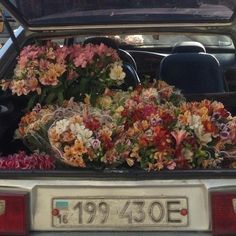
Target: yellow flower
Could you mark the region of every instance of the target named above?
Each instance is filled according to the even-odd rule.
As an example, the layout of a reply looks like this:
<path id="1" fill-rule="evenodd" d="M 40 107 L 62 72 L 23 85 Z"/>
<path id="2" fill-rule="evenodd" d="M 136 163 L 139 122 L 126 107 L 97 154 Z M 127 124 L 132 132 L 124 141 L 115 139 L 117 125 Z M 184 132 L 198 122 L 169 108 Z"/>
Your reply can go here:
<path id="1" fill-rule="evenodd" d="M 127 163 L 131 168 L 134 164 L 134 160 L 130 158 L 127 158 L 126 161 Z"/>
<path id="2" fill-rule="evenodd" d="M 231 165 L 232 168 L 236 169 L 236 162 L 233 162 Z"/>
<path id="3" fill-rule="evenodd" d="M 110 78 L 113 80 L 117 81 L 118 84 L 122 84 L 126 75 L 124 71 L 123 70 L 122 66 L 120 65 L 121 64 L 116 62 L 114 63 L 113 64 L 110 71 Z"/>
<path id="4" fill-rule="evenodd" d="M 84 102 L 86 105 L 90 105 L 91 103 L 90 102 L 90 98 L 91 96 L 87 94 L 85 94 Z"/>
<path id="5" fill-rule="evenodd" d="M 112 116 L 116 119 L 117 119 L 121 117 L 121 114 L 124 109 L 124 107 L 123 106 L 119 106 L 115 111 L 114 115 Z"/>
<path id="6" fill-rule="evenodd" d="M 205 107 L 203 107 L 199 109 L 198 112 L 199 116 L 201 116 L 201 120 L 203 121 L 208 120 L 208 109 Z"/>
<path id="7" fill-rule="evenodd" d="M 112 103 L 112 100 L 110 96 L 103 96 L 98 99 L 98 104 L 104 109 L 109 109 Z"/>
<path id="8" fill-rule="evenodd" d="M 180 123 L 184 125 L 188 125 L 190 121 L 191 117 L 191 115 L 190 111 L 185 111 L 184 114 L 179 115 L 178 119 Z"/>

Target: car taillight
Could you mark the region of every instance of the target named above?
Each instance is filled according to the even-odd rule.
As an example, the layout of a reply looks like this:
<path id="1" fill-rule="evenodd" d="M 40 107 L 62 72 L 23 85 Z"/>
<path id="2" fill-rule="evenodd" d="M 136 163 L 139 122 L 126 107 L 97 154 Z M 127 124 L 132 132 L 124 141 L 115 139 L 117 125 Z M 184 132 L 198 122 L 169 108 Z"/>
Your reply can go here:
<path id="1" fill-rule="evenodd" d="M 214 192 L 211 194 L 212 214 L 212 225 L 213 235 L 215 236 L 224 235 L 236 235 L 236 192 Z"/>
<path id="2" fill-rule="evenodd" d="M 0 235 L 27 235 L 28 233 L 28 201 L 29 203 L 28 197 L 28 193 L 16 192 L 15 193 L 9 192 L 5 191 L 7 192 L 0 192 Z"/>

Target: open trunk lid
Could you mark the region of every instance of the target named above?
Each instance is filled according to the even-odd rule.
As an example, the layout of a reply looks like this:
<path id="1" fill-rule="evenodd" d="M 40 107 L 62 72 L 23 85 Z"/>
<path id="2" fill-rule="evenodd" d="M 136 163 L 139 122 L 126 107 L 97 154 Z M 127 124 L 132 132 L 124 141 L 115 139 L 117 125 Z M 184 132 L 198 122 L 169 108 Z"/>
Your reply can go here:
<path id="1" fill-rule="evenodd" d="M 172 1 L 174 0 L 148 1 L 143 0 L 135 1 L 110 1 L 106 0 L 100 1 L 87 1 L 79 0 L 75 1 L 69 0 L 59 0 L 55 1 L 51 0 L 47 1 L 40 0 L 40 1 L 31 0 L 23 1 L 17 0 L 13 1 L 7 0 L 1 0 L 0 3 L 23 25 L 27 28 L 36 31 L 42 31 L 50 29 L 73 29 L 86 26 L 89 27 L 94 26 L 94 29 L 100 25 L 108 25 L 114 27 L 114 28 L 123 26 L 132 25 L 132 26 L 152 24 L 164 24 L 209 23 L 219 24 L 224 23 L 230 23 L 233 19 L 235 5 L 235 1 L 228 0 L 224 1 L 196 0 L 191 0 Z"/>

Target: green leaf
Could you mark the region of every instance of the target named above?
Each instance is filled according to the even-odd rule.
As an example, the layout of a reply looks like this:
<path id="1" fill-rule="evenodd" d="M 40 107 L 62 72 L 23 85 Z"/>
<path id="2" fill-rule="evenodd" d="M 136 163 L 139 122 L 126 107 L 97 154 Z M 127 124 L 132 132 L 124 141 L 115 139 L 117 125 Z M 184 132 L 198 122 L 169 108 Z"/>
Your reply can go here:
<path id="1" fill-rule="evenodd" d="M 63 90 L 60 90 L 58 93 L 58 101 L 61 106 L 64 101 L 64 97 Z"/>
<path id="2" fill-rule="evenodd" d="M 31 97 L 27 105 L 26 109 L 27 111 L 31 110 L 34 106 L 38 97 L 38 96 L 39 95 L 35 94 L 32 96 Z"/>
<path id="3" fill-rule="evenodd" d="M 48 104 L 52 103 L 56 96 L 56 93 L 54 92 L 52 92 L 46 97 L 45 102 L 47 104 Z"/>

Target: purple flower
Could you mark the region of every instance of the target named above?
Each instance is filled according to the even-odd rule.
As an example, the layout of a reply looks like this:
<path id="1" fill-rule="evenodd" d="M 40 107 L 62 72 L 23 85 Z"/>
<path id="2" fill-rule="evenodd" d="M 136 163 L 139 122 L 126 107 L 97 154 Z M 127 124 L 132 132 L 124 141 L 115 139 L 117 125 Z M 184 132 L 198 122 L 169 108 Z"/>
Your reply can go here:
<path id="1" fill-rule="evenodd" d="M 222 131 L 221 133 L 220 131 L 220 135 L 221 139 L 223 139 L 224 140 L 229 138 L 230 134 L 228 131 Z"/>
<path id="2" fill-rule="evenodd" d="M 217 120 L 221 118 L 219 117 L 221 117 L 219 112 L 214 112 L 212 115 L 211 119 L 212 121 L 216 121 Z"/>
<path id="3" fill-rule="evenodd" d="M 92 144 L 91 142 L 93 149 L 95 149 L 95 150 L 100 148 L 101 143 L 100 140 L 96 139 L 92 140 Z"/>

